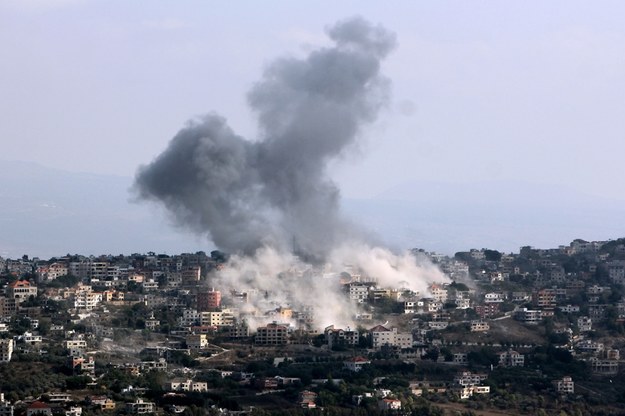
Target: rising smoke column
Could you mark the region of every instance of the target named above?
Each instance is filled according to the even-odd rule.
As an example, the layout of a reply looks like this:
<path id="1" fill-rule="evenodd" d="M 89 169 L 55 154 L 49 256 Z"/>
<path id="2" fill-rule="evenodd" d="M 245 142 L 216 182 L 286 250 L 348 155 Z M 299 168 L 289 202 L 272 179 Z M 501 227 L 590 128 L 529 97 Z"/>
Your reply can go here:
<path id="1" fill-rule="evenodd" d="M 334 46 L 317 49 L 303 59 L 289 58 L 278 59 L 266 69 L 261 80 L 249 91 L 248 102 L 258 116 L 260 137 L 251 142 L 235 134 L 222 117 L 212 114 L 190 122 L 170 142 L 168 148 L 151 163 L 140 168 L 136 177 L 135 188 L 140 198 L 159 201 L 165 205 L 178 223 L 196 231 L 206 232 L 218 247 L 232 253 L 252 254 L 262 247 L 273 247 L 280 251 L 293 251 L 310 262 L 324 260 L 332 248 L 352 237 L 353 229 L 339 213 L 339 190 L 326 174 L 327 163 L 340 155 L 354 143 L 364 125 L 375 120 L 379 110 L 387 100 L 389 83 L 379 72 L 381 61 L 395 45 L 394 35 L 359 18 L 355 18 L 337 23 L 326 31 Z"/>

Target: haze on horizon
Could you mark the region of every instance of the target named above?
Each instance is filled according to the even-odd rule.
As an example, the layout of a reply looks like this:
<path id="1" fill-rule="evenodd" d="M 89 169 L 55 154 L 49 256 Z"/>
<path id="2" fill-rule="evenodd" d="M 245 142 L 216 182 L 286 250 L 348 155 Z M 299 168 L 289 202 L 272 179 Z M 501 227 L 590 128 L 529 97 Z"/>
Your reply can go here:
<path id="1" fill-rule="evenodd" d="M 150 8 L 119 1 L 42 0 L 0 1 L 0 31 L 5 65 L 0 65 L 2 159 L 34 162 L 62 170 L 131 176 L 139 165 L 154 158 L 188 119 L 217 109 L 243 136 L 254 137 L 257 127 L 245 101 L 246 93 L 272 58 L 290 53 L 302 55 L 325 42 L 324 28 L 335 21 L 357 15 L 396 32 L 399 46 L 382 66 L 392 85 L 391 102 L 367 132 L 365 143 L 330 168 L 345 198 L 367 200 L 381 195 L 390 200 L 416 199 L 411 193 L 432 192 L 432 188 L 419 183 L 442 183 L 452 187 L 478 183 L 519 184 L 520 199 L 533 197 L 522 192 L 535 185 L 544 189 L 551 187 L 610 200 L 625 200 L 625 182 L 620 180 L 625 116 L 625 5 L 617 1 L 592 3 L 571 1 L 507 3 L 445 1 L 433 3 L 397 2 L 392 7 L 375 2 L 307 3 L 245 3 L 245 7 L 222 4 L 152 2 Z M 585 237 L 579 218 L 565 225 L 578 237 Z M 605 239 L 619 237 L 623 227 L 617 221 L 614 235 L 604 235 Z M 562 204 L 562 210 L 576 209 Z"/>

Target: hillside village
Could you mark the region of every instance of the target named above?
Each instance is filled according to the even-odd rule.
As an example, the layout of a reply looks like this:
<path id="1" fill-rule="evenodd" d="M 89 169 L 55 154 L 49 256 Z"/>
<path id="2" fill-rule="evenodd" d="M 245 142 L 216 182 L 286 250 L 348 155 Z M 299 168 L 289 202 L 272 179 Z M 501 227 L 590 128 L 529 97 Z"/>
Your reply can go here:
<path id="1" fill-rule="evenodd" d="M 451 414 L 624 414 L 625 383 L 621 378 L 625 328 L 625 239 L 589 242 L 580 239 L 554 249 L 521 248 L 518 253 L 503 253 L 490 249 L 476 249 L 447 256 L 416 249 L 411 252 L 417 258 L 431 260 L 450 280 L 430 285 L 426 294 L 377 284 L 376 276 L 365 276 L 350 268 L 336 276 L 346 303 L 359 306 L 352 325 L 316 327 L 314 311 L 283 303 L 265 311 L 250 307 L 253 298 L 267 294 L 221 289 L 215 277 L 228 268 L 228 255 L 220 252 L 167 255 L 153 253 L 94 257 L 71 255 L 44 260 L 36 258 L 0 259 L 0 274 L 5 293 L 0 299 L 0 415 L 175 414 L 335 414 L 339 415 L 392 414 L 438 415 Z"/>

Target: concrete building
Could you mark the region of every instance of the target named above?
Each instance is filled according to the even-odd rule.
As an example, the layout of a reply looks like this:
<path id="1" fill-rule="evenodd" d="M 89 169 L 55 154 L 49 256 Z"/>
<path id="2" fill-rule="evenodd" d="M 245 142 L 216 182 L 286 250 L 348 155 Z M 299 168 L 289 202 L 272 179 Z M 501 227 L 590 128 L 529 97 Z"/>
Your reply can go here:
<path id="1" fill-rule="evenodd" d="M 592 330 L 592 319 L 586 316 L 582 316 L 578 318 L 577 322 L 578 330 L 581 332 L 587 332 Z"/>
<path id="2" fill-rule="evenodd" d="M 352 302 L 359 303 L 363 303 L 367 300 L 369 292 L 369 285 L 361 283 L 352 283 L 348 285 L 349 298 Z"/>
<path id="3" fill-rule="evenodd" d="M 486 380 L 487 376 L 485 373 L 473 373 L 469 371 L 463 371 L 456 374 L 453 381 L 455 385 L 458 385 L 463 387 L 479 385 L 485 380 Z"/>
<path id="4" fill-rule="evenodd" d="M 514 313 L 515 319 L 528 324 L 537 324 L 541 322 L 543 318 L 541 310 L 530 310 L 526 308 L 522 308 L 518 310 Z"/>
<path id="5" fill-rule="evenodd" d="M 349 370 L 355 372 L 361 371 L 364 366 L 371 364 L 371 361 L 363 357 L 359 356 L 357 356 L 344 361 L 344 368 Z"/>
<path id="6" fill-rule="evenodd" d="M 571 377 L 570 376 L 566 376 L 559 380 L 554 380 L 553 383 L 555 388 L 558 393 L 567 394 L 573 394 L 574 392 L 574 383 Z"/>
<path id="7" fill-rule="evenodd" d="M 468 354 L 466 353 L 455 353 L 454 352 L 452 361 L 454 364 L 463 365 L 467 365 L 468 363 Z"/>
<path id="8" fill-rule="evenodd" d="M 607 360 L 599 359 L 594 357 L 589 360 L 591 365 L 591 370 L 594 374 L 605 375 L 614 375 L 618 374 L 619 368 L 619 362 L 614 360 Z"/>
<path id="9" fill-rule="evenodd" d="M 353 346 L 358 345 L 360 337 L 359 336 L 359 332 L 355 330 L 336 328 L 335 329 L 333 325 L 326 328 L 324 332 L 326 341 L 330 349 L 335 345 L 348 345 Z"/>
<path id="10" fill-rule="evenodd" d="M 443 303 L 447 302 L 448 296 L 448 292 L 447 288 L 443 287 L 442 285 L 436 284 L 432 284 L 429 288 L 430 293 L 431 297 L 432 298 L 439 302 Z"/>
<path id="11" fill-rule="evenodd" d="M 220 308 L 221 304 L 221 292 L 213 289 L 208 290 L 208 291 L 204 289 L 197 294 L 197 309 L 199 312 L 208 311 L 214 311 Z"/>
<path id="12" fill-rule="evenodd" d="M 381 325 L 378 325 L 370 330 L 372 341 L 372 345 L 374 349 L 379 349 L 385 346 L 395 347 L 400 349 L 407 348 L 411 348 L 413 344 L 413 338 L 411 333 L 399 333 L 397 328 L 389 329 Z"/>
<path id="13" fill-rule="evenodd" d="M 187 347 L 191 350 L 198 350 L 207 348 L 209 344 L 206 334 L 194 334 L 186 336 L 186 341 Z"/>
<path id="14" fill-rule="evenodd" d="M 524 361 L 525 359 L 524 355 L 512 350 L 508 350 L 499 354 L 499 366 L 506 367 L 523 367 L 525 362 Z"/>
<path id="15" fill-rule="evenodd" d="M 191 285 L 196 284 L 200 281 L 201 275 L 201 266 L 191 266 L 186 270 L 180 271 L 181 275 L 182 285 Z"/>
<path id="16" fill-rule="evenodd" d="M 17 309 L 17 303 L 14 298 L 6 297 L 0 297 L 0 317 L 11 317 L 16 313 Z"/>
<path id="17" fill-rule="evenodd" d="M 491 328 L 490 327 L 489 323 L 481 320 L 473 320 L 475 321 L 471 321 L 471 332 L 483 332 L 487 331 Z"/>
<path id="18" fill-rule="evenodd" d="M 6 293 L 7 297 L 15 300 L 16 303 L 19 304 L 29 299 L 30 296 L 37 297 L 37 287 L 32 284 L 26 280 L 17 280 L 12 282 L 7 286 Z"/>
<path id="19" fill-rule="evenodd" d="M 13 351 L 14 349 L 15 343 L 13 339 L 0 339 L 0 362 L 8 362 L 11 360 Z"/>
<path id="20" fill-rule="evenodd" d="M 489 394 L 490 392 L 490 386 L 482 386 L 472 385 L 474 386 L 469 386 L 463 387 L 459 389 L 459 393 L 460 399 L 465 400 L 471 397 L 475 394 Z"/>
<path id="21" fill-rule="evenodd" d="M 177 378 L 172 380 L 165 383 L 164 390 L 171 391 L 197 392 L 208 392 L 208 386 L 207 382 L 192 381 L 191 379 Z"/>
<path id="22" fill-rule="evenodd" d="M 284 345 L 288 343 L 288 329 L 286 325 L 281 325 L 274 322 L 262 327 L 257 328 L 257 332 L 255 338 L 255 343 L 261 345 Z"/>

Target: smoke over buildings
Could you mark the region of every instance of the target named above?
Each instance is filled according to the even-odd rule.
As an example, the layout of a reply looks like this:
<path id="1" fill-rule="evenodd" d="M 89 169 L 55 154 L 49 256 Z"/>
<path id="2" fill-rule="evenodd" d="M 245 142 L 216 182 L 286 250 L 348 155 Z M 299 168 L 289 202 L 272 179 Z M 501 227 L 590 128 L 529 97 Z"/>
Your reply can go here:
<path id="1" fill-rule="evenodd" d="M 248 102 L 258 118 L 259 137 L 249 140 L 240 136 L 230 128 L 224 118 L 214 113 L 189 122 L 170 142 L 168 148 L 151 163 L 140 168 L 136 177 L 135 189 L 141 199 L 159 201 L 170 211 L 177 223 L 197 232 L 204 232 L 220 249 L 235 254 L 226 281 L 266 290 L 289 295 L 283 302 L 298 302 L 298 293 L 337 293 L 333 288 L 320 289 L 329 282 L 302 279 L 303 264 L 321 265 L 329 261 L 349 261 L 347 253 L 358 254 L 358 261 L 368 263 L 372 272 L 403 276 L 408 280 L 420 279 L 415 265 L 392 255 L 376 256 L 363 241 L 363 233 L 342 216 L 339 207 L 339 190 L 327 174 L 327 165 L 353 145 L 366 125 L 374 121 L 389 97 L 389 81 L 380 74 L 380 63 L 395 46 L 395 36 L 381 27 L 372 25 L 359 17 L 337 23 L 326 31 L 333 45 L 317 49 L 302 59 L 290 57 L 277 59 L 266 68 L 261 79 L 249 92 Z M 275 276 L 290 269 L 296 277 Z M 397 271 L 402 267 L 412 268 L 407 276 Z"/>

